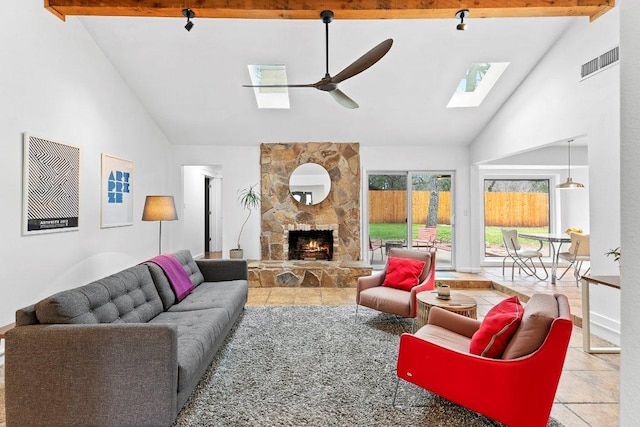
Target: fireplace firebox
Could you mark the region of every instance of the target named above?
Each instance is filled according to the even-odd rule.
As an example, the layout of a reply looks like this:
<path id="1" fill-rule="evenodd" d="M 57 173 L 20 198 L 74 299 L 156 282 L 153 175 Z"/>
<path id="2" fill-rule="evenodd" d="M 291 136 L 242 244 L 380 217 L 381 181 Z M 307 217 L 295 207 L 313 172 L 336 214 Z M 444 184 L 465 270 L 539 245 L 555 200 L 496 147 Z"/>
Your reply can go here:
<path id="1" fill-rule="evenodd" d="M 333 249 L 334 245 L 333 238 L 333 230 L 290 230 L 288 240 L 289 245 L 288 260 L 324 260 L 331 261 L 333 258 Z"/>

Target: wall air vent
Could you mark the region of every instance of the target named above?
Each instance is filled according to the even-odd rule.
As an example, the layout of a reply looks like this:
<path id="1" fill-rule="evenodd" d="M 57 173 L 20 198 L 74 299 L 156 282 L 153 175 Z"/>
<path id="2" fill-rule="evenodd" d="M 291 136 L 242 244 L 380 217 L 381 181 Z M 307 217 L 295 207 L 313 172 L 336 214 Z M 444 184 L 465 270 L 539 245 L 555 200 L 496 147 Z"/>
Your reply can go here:
<path id="1" fill-rule="evenodd" d="M 619 47 L 616 47 L 587 62 L 581 66 L 581 80 L 591 76 L 596 73 L 618 62 L 619 60 Z"/>

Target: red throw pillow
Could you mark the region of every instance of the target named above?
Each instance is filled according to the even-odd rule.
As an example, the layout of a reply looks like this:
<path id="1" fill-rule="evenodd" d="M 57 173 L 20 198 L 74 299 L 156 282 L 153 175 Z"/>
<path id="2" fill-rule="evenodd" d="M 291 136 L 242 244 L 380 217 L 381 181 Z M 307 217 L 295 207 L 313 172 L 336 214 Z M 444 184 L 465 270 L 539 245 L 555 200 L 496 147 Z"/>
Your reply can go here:
<path id="1" fill-rule="evenodd" d="M 425 265 L 424 261 L 414 259 L 393 257 L 389 257 L 388 260 L 387 269 L 383 285 L 386 286 L 409 291 L 418 284 L 419 278 Z"/>
<path id="2" fill-rule="evenodd" d="M 491 309 L 487 314 L 481 324 L 480 328 L 473 334 L 470 345 L 470 353 L 486 357 L 495 358 L 500 358 L 511 338 L 516 331 L 523 317 L 523 308 L 517 297 L 513 296 L 502 301 Z"/>

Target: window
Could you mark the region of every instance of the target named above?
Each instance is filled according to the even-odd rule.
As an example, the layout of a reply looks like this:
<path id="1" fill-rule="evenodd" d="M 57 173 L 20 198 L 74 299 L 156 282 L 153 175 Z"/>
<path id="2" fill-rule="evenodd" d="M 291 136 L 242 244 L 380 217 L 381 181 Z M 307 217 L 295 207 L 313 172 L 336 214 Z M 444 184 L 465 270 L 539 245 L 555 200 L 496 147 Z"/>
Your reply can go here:
<path id="1" fill-rule="evenodd" d="M 506 69 L 510 63 L 504 62 L 502 63 L 472 63 L 461 80 L 446 108 L 473 107 L 478 107 L 488 94 Z"/>
<path id="2" fill-rule="evenodd" d="M 550 179 L 500 179 L 484 178 L 485 257 L 504 257 L 506 253 L 502 239 L 501 228 L 516 228 L 519 233 L 550 233 L 550 207 L 549 198 Z M 523 249 L 538 250 L 539 242 L 519 239 Z M 548 254 L 548 247 L 544 247 L 542 252 Z"/>
<path id="3" fill-rule="evenodd" d="M 248 65 L 249 74 L 251 79 L 252 85 L 286 85 L 287 82 L 285 65 Z M 258 108 L 273 109 L 286 109 L 290 108 L 288 93 L 288 88 L 284 87 L 253 87 L 258 107 Z"/>

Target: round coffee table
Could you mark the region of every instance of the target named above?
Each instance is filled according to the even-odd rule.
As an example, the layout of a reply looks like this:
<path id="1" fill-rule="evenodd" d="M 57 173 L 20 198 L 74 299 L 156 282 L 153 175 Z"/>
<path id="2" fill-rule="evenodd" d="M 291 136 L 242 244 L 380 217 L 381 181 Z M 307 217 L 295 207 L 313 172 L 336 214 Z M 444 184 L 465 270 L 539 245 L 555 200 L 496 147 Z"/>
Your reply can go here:
<path id="1" fill-rule="evenodd" d="M 441 299 L 437 297 L 437 291 L 427 291 L 416 294 L 418 309 L 417 329 L 424 326 L 427 322 L 430 309 L 435 306 L 475 319 L 477 318 L 477 303 L 473 298 L 463 295 L 452 293 L 449 299 Z"/>

